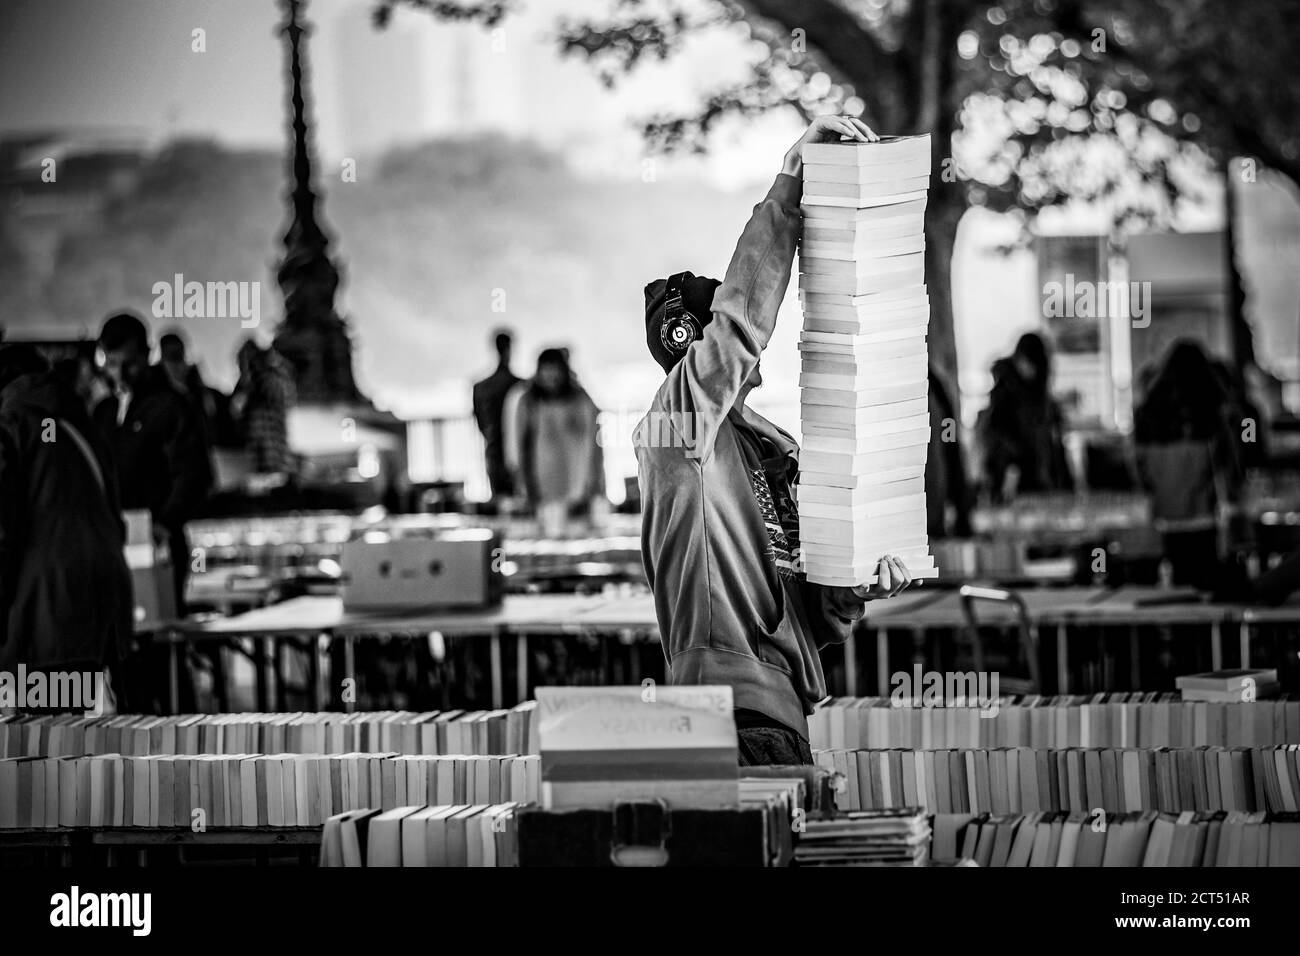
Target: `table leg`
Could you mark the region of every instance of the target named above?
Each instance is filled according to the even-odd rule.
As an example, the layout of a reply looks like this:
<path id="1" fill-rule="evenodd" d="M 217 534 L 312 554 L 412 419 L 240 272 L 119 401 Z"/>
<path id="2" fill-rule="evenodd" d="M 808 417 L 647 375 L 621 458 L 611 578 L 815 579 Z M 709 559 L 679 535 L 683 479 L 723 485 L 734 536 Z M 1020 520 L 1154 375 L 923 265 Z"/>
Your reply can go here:
<path id="1" fill-rule="evenodd" d="M 322 662 L 322 646 L 328 646 L 327 634 L 322 633 L 310 638 L 309 657 L 310 705 L 313 711 L 318 712 L 322 710 L 322 697 L 321 680 L 323 671 Z"/>
<path id="2" fill-rule="evenodd" d="M 179 712 L 179 689 L 181 662 L 181 642 L 173 638 L 169 645 L 169 681 L 168 692 L 169 712 L 174 715 Z"/>
<path id="3" fill-rule="evenodd" d="M 501 644 L 501 631 L 498 627 L 491 632 L 490 647 L 491 696 L 493 709 L 501 709 L 503 700 L 503 682 Z"/>
<path id="4" fill-rule="evenodd" d="M 271 677 L 273 686 L 277 713 L 284 713 L 287 709 L 287 695 L 285 685 L 284 671 L 285 641 L 269 637 L 265 639 L 270 644 L 272 669 Z"/>
<path id="5" fill-rule="evenodd" d="M 264 640 L 252 636 L 251 641 L 256 683 L 256 697 L 258 710 L 264 713 L 270 711 L 266 666 L 266 657 Z"/>
<path id="6" fill-rule="evenodd" d="M 1247 669 L 1251 666 L 1250 663 L 1251 625 L 1243 621 L 1239 626 L 1239 643 L 1240 665 L 1241 669 Z"/>
<path id="7" fill-rule="evenodd" d="M 925 629 L 922 627 L 917 627 L 912 629 L 912 640 L 913 646 L 912 663 L 920 665 L 924 671 L 928 664 L 925 654 Z"/>
<path id="8" fill-rule="evenodd" d="M 1216 620 L 1211 625 L 1211 671 L 1218 671 L 1222 669 L 1222 639 L 1220 622 Z"/>
<path id="9" fill-rule="evenodd" d="M 1129 630 L 1130 668 L 1130 691 L 1140 691 L 1140 647 L 1138 639 L 1138 627 L 1130 625 Z"/>
<path id="10" fill-rule="evenodd" d="M 528 700 L 528 679 L 527 636 L 522 631 L 516 635 L 517 704 Z"/>
<path id="11" fill-rule="evenodd" d="M 344 671 L 343 678 L 352 689 L 353 693 L 344 699 L 344 711 L 349 714 L 356 710 L 356 679 L 354 637 L 350 634 L 343 636 Z"/>
<path id="12" fill-rule="evenodd" d="M 1057 672 L 1058 686 L 1057 693 L 1063 695 L 1068 693 L 1069 679 L 1068 652 L 1068 643 L 1065 626 L 1057 623 L 1056 630 Z"/>
<path id="13" fill-rule="evenodd" d="M 876 628 L 877 674 L 877 685 L 879 697 L 888 697 L 890 693 L 888 632 L 886 628 Z"/>

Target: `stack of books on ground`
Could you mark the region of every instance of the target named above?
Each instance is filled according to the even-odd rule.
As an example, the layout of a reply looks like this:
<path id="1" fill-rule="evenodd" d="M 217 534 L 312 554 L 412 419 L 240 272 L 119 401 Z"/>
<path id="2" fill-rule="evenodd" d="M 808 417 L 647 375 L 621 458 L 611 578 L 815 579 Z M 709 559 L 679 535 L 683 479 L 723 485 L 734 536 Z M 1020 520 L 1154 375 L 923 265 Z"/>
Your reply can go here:
<path id="1" fill-rule="evenodd" d="M 1275 669 L 1233 669 L 1177 677 L 1175 682 L 1183 699 L 1188 701 L 1237 702 L 1252 702 L 1277 696 L 1280 686 Z"/>
<path id="2" fill-rule="evenodd" d="M 941 749 L 1023 747 L 1073 748 L 1242 747 L 1300 744 L 1300 701 L 1280 694 L 1276 699 L 1242 702 L 1239 696 L 1228 702 L 1186 700 L 1173 693 L 1120 693 L 1090 695 L 1002 697 L 991 706 L 914 706 L 912 701 L 888 697 L 834 698 L 817 710 L 809 719 L 810 740 L 814 749 Z"/>
<path id="3" fill-rule="evenodd" d="M 1154 810 L 1169 812 L 1222 810 L 1284 812 L 1300 811 L 1300 746 L 1266 748 L 1096 749 L 1007 748 L 1003 749 L 814 751 L 816 764 L 841 775 L 840 806 L 846 809 L 882 809 L 919 805 L 934 813 L 975 812 L 1008 813 L 1065 810 L 1124 812 Z"/>
<path id="4" fill-rule="evenodd" d="M 74 715 L 0 717 L 0 757 L 29 756 L 79 756 L 85 754 L 117 753 L 126 755 L 287 753 L 332 754 L 359 752 L 395 752 L 401 754 L 498 754 L 537 753 L 536 731 L 531 717 L 536 703 L 529 701 L 508 710 L 386 711 L 347 714 L 329 712 L 202 714 L 163 716 L 119 715 L 96 717 Z"/>
<path id="5" fill-rule="evenodd" d="M 367 807 L 389 810 L 406 805 L 505 803 L 537 801 L 540 793 L 540 760 L 537 756 L 356 754 L 333 755 L 106 755 L 53 758 L 0 758 L 0 829 L 79 827 L 316 827 L 337 813 Z"/>
<path id="6" fill-rule="evenodd" d="M 887 552 L 900 556 L 915 578 L 938 577 L 927 540 L 924 471 L 930 434 L 926 332 L 930 310 L 924 280 L 924 216 L 931 164 L 930 137 L 885 137 L 878 143 L 807 144 L 803 149 L 803 229 L 799 261 L 799 286 L 804 322 L 800 338 L 802 448 L 798 499 L 801 561 L 810 581 L 831 585 L 875 583 L 878 559 Z"/>
<path id="7" fill-rule="evenodd" d="M 1183 867 L 1300 866 L 1300 813 L 1269 814 L 1235 811 L 1164 813 L 1148 811 L 1127 813 L 1039 812 L 1024 814 L 936 815 L 931 854 L 936 863 L 968 858 L 983 867 Z"/>
<path id="8" fill-rule="evenodd" d="M 923 810 L 912 807 L 887 810 L 849 812 L 827 819 L 815 819 L 806 821 L 804 830 L 798 832 L 794 855 L 796 866 L 925 866 L 928 858 L 930 838 L 930 827 Z"/>
<path id="9" fill-rule="evenodd" d="M 322 832 L 320 867 L 505 867 L 517 865 L 517 841 L 513 802 L 491 803 L 395 807 L 387 811 L 360 809 L 337 814 L 326 820 Z"/>
<path id="10" fill-rule="evenodd" d="M 608 808 L 627 802 L 662 801 L 673 809 L 735 807 L 739 805 L 737 742 L 730 686 L 650 686 L 644 687 L 539 687 L 536 718 L 539 726 L 543 809 L 552 810 L 571 808 Z"/>

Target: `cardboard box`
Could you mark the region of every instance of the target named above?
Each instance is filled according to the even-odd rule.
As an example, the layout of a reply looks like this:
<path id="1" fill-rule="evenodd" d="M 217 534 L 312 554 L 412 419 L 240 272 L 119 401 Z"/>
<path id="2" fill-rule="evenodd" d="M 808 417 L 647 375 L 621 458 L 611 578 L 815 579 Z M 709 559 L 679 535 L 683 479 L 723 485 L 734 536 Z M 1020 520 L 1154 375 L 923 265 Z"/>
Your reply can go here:
<path id="1" fill-rule="evenodd" d="M 345 608 L 352 610 L 385 610 L 394 611 L 453 607 L 474 608 L 490 606 L 500 602 L 502 588 L 500 537 L 489 529 L 465 529 L 440 533 L 437 537 L 410 537 L 379 541 L 354 540 L 344 544 L 341 557 L 343 576 L 342 596 Z"/>

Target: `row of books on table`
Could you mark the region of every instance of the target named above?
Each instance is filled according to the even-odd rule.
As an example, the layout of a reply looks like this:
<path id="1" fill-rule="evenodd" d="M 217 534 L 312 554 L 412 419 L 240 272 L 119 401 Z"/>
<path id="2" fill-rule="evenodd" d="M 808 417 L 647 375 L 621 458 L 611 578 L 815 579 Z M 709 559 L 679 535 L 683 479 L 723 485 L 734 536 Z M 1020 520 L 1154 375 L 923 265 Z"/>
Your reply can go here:
<path id="1" fill-rule="evenodd" d="M 970 812 L 1013 813 L 1065 810 L 1120 812 L 1155 810 L 1168 812 L 1229 810 L 1285 812 L 1300 811 L 1300 745 L 1270 748 L 1110 749 L 1043 749 L 1025 748 L 945 750 L 816 750 L 817 764 L 844 777 L 836 803 L 843 809 L 873 809 L 918 805 L 934 813 Z"/>
<path id="2" fill-rule="evenodd" d="M 886 697 L 833 698 L 809 718 L 810 738 L 813 748 L 834 749 L 1046 747 L 1132 747 L 1271 746 L 1300 743 L 1300 699 L 1286 698 L 1240 702 L 1186 701 L 1171 693 L 1107 693 L 1095 695 L 1004 697 L 980 706 L 936 706 L 924 701 Z"/>
<path id="3" fill-rule="evenodd" d="M 385 810 L 408 804 L 468 804 L 539 800 L 541 759 L 536 756 L 356 754 L 334 755 L 275 754 L 267 755 L 126 756 L 114 755 L 50 758 L 33 757 L 0 759 L 0 829 L 75 827 L 275 827 L 318 826 L 338 812 L 369 807 Z"/>
<path id="4" fill-rule="evenodd" d="M 1134 813 L 1033 812 L 1026 814 L 938 814 L 931 818 L 915 807 L 886 811 L 862 811 L 808 821 L 794 839 L 793 860 L 797 866 L 918 866 L 967 860 L 984 867 L 1219 867 L 1300 865 L 1300 815 L 1233 812 Z M 326 867 L 483 867 L 518 865 L 520 805 L 509 802 L 489 805 L 406 806 L 383 812 L 366 808 L 335 815 L 324 823 L 319 865 Z"/>
<path id="5" fill-rule="evenodd" d="M 514 814 L 516 802 L 489 804 L 464 804 L 398 807 L 390 810 L 357 809 L 332 816 L 324 822 L 319 863 L 323 867 L 481 867 L 514 866 L 517 861 L 517 834 Z"/>
<path id="6" fill-rule="evenodd" d="M 324 867 L 498 867 L 521 865 L 521 831 L 565 824 L 563 817 L 529 805 L 506 802 L 497 804 L 405 806 L 386 811 L 363 809 L 337 814 L 325 821 L 322 831 L 320 865 Z M 824 819 L 809 819 L 798 827 L 791 826 L 791 795 L 773 781 L 747 781 L 751 786 L 741 809 L 762 809 L 769 824 L 760 831 L 744 831 L 765 844 L 758 855 L 736 852 L 736 859 L 764 860 L 769 865 L 826 866 L 833 865 L 923 866 L 929 857 L 931 829 L 927 815 L 915 808 L 851 813 Z M 545 836 L 531 841 L 533 856 L 522 861 L 524 865 L 551 865 L 577 861 L 547 854 Z M 665 850 L 670 860 L 675 849 L 670 839 Z M 525 855 L 530 842 L 524 834 Z"/>
<path id="7" fill-rule="evenodd" d="M 35 756 L 73 756 L 114 753 L 126 755 L 268 754 L 272 753 L 335 754 L 362 752 L 412 754 L 461 754 L 496 755 L 538 752 L 536 730 L 532 717 L 536 702 L 528 701 L 507 710 L 379 711 L 349 714 L 330 712 L 199 714 L 165 716 L 119 715 L 96 717 L 76 715 L 0 717 L 0 757 Z"/>
<path id="8" fill-rule="evenodd" d="M 1217 867 L 1300 866 L 1300 815 L 1234 811 L 1198 812 L 1189 810 L 1178 814 L 1150 811 L 1104 815 L 1060 811 L 1023 814 L 935 815 L 931 857 L 939 863 L 968 858 L 983 867 Z"/>

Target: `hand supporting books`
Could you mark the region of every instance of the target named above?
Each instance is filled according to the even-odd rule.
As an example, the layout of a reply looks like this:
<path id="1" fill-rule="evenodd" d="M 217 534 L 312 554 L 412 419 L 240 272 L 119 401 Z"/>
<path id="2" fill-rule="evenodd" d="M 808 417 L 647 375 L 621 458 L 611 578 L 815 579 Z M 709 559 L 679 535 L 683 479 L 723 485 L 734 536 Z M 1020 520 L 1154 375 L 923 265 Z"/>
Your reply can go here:
<path id="1" fill-rule="evenodd" d="M 788 175 L 801 176 L 803 164 L 802 152 L 804 144 L 822 142 L 834 142 L 844 138 L 859 142 L 878 142 L 879 136 L 860 120 L 853 117 L 825 115 L 815 118 L 804 133 L 785 154 L 782 172 Z"/>
<path id="2" fill-rule="evenodd" d="M 893 555 L 884 555 L 878 563 L 876 580 L 874 584 L 854 586 L 853 590 L 856 595 L 865 600 L 871 600 L 892 597 L 908 587 L 912 583 L 913 579 L 904 562 Z"/>

